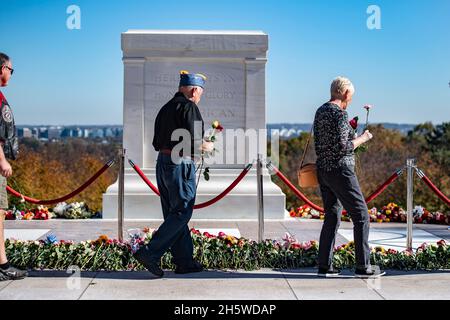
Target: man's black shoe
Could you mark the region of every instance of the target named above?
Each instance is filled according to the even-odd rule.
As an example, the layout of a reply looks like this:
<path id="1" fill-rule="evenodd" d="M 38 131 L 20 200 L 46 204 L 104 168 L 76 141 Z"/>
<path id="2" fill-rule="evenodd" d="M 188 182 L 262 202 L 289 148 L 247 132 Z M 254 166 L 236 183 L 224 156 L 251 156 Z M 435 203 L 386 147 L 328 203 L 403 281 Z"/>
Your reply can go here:
<path id="1" fill-rule="evenodd" d="M 198 262 L 197 261 L 193 261 L 193 262 L 186 266 L 177 266 L 174 272 L 177 274 L 184 274 L 191 273 L 202 272 L 204 269 L 202 265 Z"/>
<path id="2" fill-rule="evenodd" d="M 318 273 L 317 276 L 320 277 L 327 277 L 325 278 L 332 277 L 336 277 L 340 276 L 340 272 L 342 272 L 338 269 L 334 269 L 333 267 L 327 268 L 323 268 L 319 267 Z"/>
<path id="3" fill-rule="evenodd" d="M 10 266 L 6 269 L 1 269 L 0 267 L 0 280 L 18 280 L 23 279 L 28 276 L 28 272 L 23 270 L 18 269 L 12 266 Z"/>
<path id="4" fill-rule="evenodd" d="M 164 272 L 160 267 L 158 263 L 150 261 L 147 261 L 142 255 L 142 248 L 141 248 L 134 254 L 134 258 L 139 262 L 150 272 L 155 276 L 159 278 L 163 277 L 164 273 Z"/>
<path id="5" fill-rule="evenodd" d="M 386 274 L 386 272 L 379 270 L 374 270 L 370 268 L 366 269 L 357 269 L 359 268 L 355 269 L 355 277 L 360 278 L 377 278 L 382 276 Z"/>

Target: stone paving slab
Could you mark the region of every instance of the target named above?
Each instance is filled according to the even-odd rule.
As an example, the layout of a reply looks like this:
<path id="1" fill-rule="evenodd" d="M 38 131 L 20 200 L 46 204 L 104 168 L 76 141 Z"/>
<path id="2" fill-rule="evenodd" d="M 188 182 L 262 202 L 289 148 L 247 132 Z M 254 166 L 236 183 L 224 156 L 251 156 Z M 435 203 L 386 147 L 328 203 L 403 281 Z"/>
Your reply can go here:
<path id="1" fill-rule="evenodd" d="M 419 272 L 411 271 L 407 272 L 401 271 L 389 271 L 387 276 L 383 277 L 374 289 L 382 296 L 389 300 L 450 300 L 450 271 L 430 272 Z"/>
<path id="2" fill-rule="evenodd" d="M 10 238 L 24 240 L 35 240 L 47 234 L 50 230 L 51 229 L 38 229 L 23 228 L 19 229 L 5 229 L 4 232 L 4 237 L 6 238 Z"/>
<path id="3" fill-rule="evenodd" d="M 0 291 L 10 284 L 12 281 L 0 281 Z"/>
<path id="4" fill-rule="evenodd" d="M 58 272 L 39 272 L 33 271 L 28 278 L 22 280 L 12 281 L 5 287 L 0 290 L 0 300 L 55 300 L 75 300 L 82 296 L 84 292 L 92 280 L 95 274 L 85 275 L 78 279 L 69 278 L 69 274 Z"/>
<path id="5" fill-rule="evenodd" d="M 166 272 L 166 276 L 161 279 L 156 279 L 147 272 L 110 273 L 98 275 L 80 299 L 144 299 L 159 300 L 164 299 L 175 300 L 184 299 L 203 300 L 207 299 L 214 300 L 225 300 L 229 299 L 246 300 L 264 300 L 268 299 L 279 300 L 291 300 L 296 298 L 280 272 L 269 270 L 248 272 L 234 272 L 208 271 L 191 275 L 177 275 L 172 272 Z"/>
<path id="6" fill-rule="evenodd" d="M 382 246 L 386 249 L 393 249 L 401 251 L 406 250 L 407 231 L 403 228 L 371 228 L 369 236 L 369 245 L 372 247 Z M 441 239 L 430 233 L 422 229 L 416 228 L 413 231 L 413 235 L 412 248 L 416 249 L 424 243 L 436 243 Z M 349 229 L 342 229 L 338 231 L 342 236 L 349 240 L 353 240 L 353 230 Z"/>
<path id="7" fill-rule="evenodd" d="M 315 300 L 319 299 L 334 300 L 382 300 L 383 298 L 362 279 L 354 278 L 350 272 L 346 272 L 344 271 L 342 276 L 338 278 L 320 278 L 316 277 L 317 269 L 307 268 L 309 269 L 282 270 L 283 274 L 299 300 Z"/>
<path id="8" fill-rule="evenodd" d="M 365 280 L 353 278 L 351 271 L 346 270 L 340 278 L 320 278 L 316 276 L 317 269 L 311 268 L 283 270 L 262 269 L 255 271 L 208 271 L 187 275 L 178 275 L 168 270 L 163 279 L 155 279 L 149 272 L 82 272 L 80 282 L 63 271 L 32 271 L 29 277 L 23 280 L 0 282 L 0 300 L 19 299 L 47 300 L 62 299 L 104 300 L 108 299 L 183 300 L 314 300 L 380 300 L 413 299 L 426 300 L 441 299 L 450 300 L 450 271 L 422 272 L 411 271 L 407 272 L 388 270 L 386 275 L 379 280 Z"/>

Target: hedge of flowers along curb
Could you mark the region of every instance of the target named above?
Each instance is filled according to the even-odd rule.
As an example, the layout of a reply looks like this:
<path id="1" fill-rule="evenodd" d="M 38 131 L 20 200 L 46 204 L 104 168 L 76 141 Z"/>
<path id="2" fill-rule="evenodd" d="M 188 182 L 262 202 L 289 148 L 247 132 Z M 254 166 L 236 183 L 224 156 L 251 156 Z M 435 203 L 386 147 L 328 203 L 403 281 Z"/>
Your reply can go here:
<path id="1" fill-rule="evenodd" d="M 195 249 L 194 256 L 208 269 L 236 269 L 255 270 L 261 268 L 288 268 L 315 267 L 318 253 L 318 241 L 312 241 L 301 243 L 291 236 L 287 235 L 281 241 L 267 240 L 261 244 L 244 238 L 239 239 L 223 233 L 215 236 L 192 229 L 191 231 Z M 66 270 L 71 266 L 77 265 L 81 270 L 97 271 L 104 270 L 112 271 L 139 270 L 145 269 L 132 257 L 129 243 L 108 239 L 105 235 L 94 241 L 86 241 L 78 243 L 62 240 L 58 242 L 54 236 L 49 236 L 46 241 L 29 241 L 7 240 L 6 245 L 7 252 L 10 262 L 17 267 L 32 269 L 43 269 Z M 436 244 L 430 245 L 424 244 L 415 252 L 388 250 L 377 248 L 372 249 L 371 262 L 383 268 L 405 270 L 420 269 L 425 270 L 450 269 L 450 246 L 442 239 Z M 354 264 L 354 244 L 351 242 L 335 249 L 334 266 L 341 268 L 352 268 Z M 166 253 L 161 260 L 163 269 L 173 269 L 170 253 Z M 152 230 L 146 229 L 142 241 L 146 242 L 151 241 Z"/>
<path id="2" fill-rule="evenodd" d="M 40 205 L 35 208 L 23 211 L 13 208 L 7 211 L 5 216 L 6 220 L 47 220 L 56 218 L 71 219 L 80 219 L 101 218 L 100 214 L 90 211 L 86 203 L 82 202 L 76 202 L 68 204 L 63 202 L 57 204 L 54 208 L 50 209 L 46 206 Z"/>
<path id="3" fill-rule="evenodd" d="M 371 222 L 376 222 L 380 223 L 385 222 L 406 222 L 407 218 L 407 215 L 405 210 L 394 203 L 390 203 L 387 205 L 382 207 L 381 211 L 374 207 L 368 211 Z M 433 224 L 441 224 L 450 225 L 450 214 L 438 212 L 431 213 L 431 212 L 420 206 L 416 206 L 413 211 L 414 219 L 414 223 Z M 306 205 L 304 205 L 290 211 L 290 216 L 295 218 L 318 219 L 324 220 L 324 214 Z M 341 220 L 344 221 L 350 221 L 350 218 L 347 213 L 343 213 Z"/>

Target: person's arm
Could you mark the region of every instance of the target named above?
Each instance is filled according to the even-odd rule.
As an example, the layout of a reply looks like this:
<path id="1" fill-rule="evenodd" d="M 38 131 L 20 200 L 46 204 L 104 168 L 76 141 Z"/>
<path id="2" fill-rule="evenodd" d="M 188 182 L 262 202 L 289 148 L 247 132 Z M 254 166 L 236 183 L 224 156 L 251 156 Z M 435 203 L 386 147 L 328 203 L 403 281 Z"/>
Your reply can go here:
<path id="1" fill-rule="evenodd" d="M 348 119 L 347 112 L 343 111 L 334 111 L 338 113 L 337 114 L 336 116 L 337 120 L 336 127 L 337 127 L 338 141 L 340 148 L 341 153 L 345 155 L 351 152 L 356 148 L 354 144 L 354 141 L 349 139 L 350 133 L 351 128 L 348 123 Z"/>
<path id="2" fill-rule="evenodd" d="M 337 125 L 339 138 L 339 143 L 341 147 L 341 151 L 345 154 L 356 149 L 360 145 L 367 142 L 373 137 L 371 133 L 367 130 L 360 136 L 352 140 L 349 139 L 351 128 L 348 123 L 348 119 L 347 112 L 343 111 L 338 114 L 338 121 Z"/>
<path id="3" fill-rule="evenodd" d="M 368 131 L 370 130 L 366 130 L 362 135 L 356 138 L 352 141 L 355 149 L 359 146 L 367 142 L 371 139 L 372 139 L 373 135 Z"/>
<path id="4" fill-rule="evenodd" d="M 0 174 L 5 177 L 10 177 L 12 174 L 12 168 L 8 161 L 7 160 L 4 154 L 3 147 L 3 143 L 4 142 L 0 141 Z"/>

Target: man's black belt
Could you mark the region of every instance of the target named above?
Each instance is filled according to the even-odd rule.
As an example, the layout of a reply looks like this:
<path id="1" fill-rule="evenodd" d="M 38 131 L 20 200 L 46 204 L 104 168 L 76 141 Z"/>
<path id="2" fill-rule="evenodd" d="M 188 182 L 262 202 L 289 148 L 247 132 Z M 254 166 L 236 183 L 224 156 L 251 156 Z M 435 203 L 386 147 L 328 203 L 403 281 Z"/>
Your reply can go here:
<path id="1" fill-rule="evenodd" d="M 166 155 L 172 155 L 172 149 L 161 149 L 158 151 Z M 183 155 L 183 151 L 181 150 L 180 149 L 179 155 L 180 157 L 184 157 Z M 189 155 L 185 157 L 189 157 L 193 159 L 195 158 L 195 157 L 191 155 Z"/>

